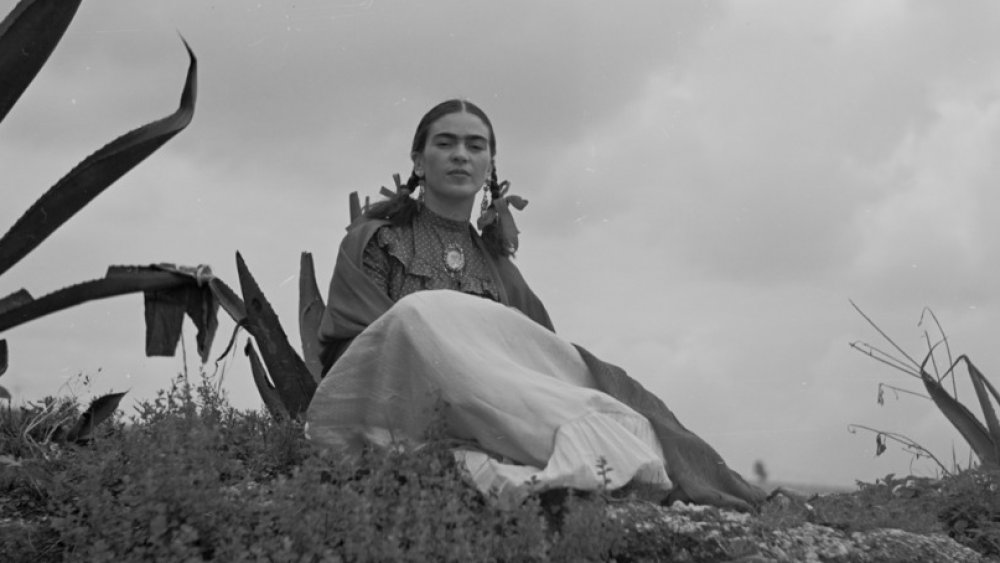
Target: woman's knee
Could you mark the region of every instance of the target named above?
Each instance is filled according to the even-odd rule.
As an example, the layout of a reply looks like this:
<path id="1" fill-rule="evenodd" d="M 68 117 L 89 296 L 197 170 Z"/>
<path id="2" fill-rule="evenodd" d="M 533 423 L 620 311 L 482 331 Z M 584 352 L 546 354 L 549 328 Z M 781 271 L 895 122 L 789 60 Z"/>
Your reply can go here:
<path id="1" fill-rule="evenodd" d="M 435 317 L 447 306 L 447 291 L 419 291 L 406 296 L 395 303 L 388 313 L 395 321 L 403 323 L 410 328 L 422 325 L 431 325 L 438 321 Z"/>

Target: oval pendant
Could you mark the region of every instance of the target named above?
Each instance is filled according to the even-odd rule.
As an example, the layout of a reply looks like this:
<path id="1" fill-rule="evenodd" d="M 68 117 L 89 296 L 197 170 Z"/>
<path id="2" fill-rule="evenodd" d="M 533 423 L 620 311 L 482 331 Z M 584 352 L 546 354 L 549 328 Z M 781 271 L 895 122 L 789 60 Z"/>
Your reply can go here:
<path id="1" fill-rule="evenodd" d="M 464 269 L 465 263 L 464 251 L 460 246 L 454 243 L 451 243 L 446 246 L 444 253 L 444 259 L 446 270 L 455 275 Z"/>

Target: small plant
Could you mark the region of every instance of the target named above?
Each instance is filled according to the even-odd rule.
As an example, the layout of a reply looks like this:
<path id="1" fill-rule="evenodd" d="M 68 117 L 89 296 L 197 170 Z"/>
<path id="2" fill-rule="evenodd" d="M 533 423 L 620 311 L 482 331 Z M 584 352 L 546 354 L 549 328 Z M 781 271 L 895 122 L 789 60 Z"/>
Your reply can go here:
<path id="1" fill-rule="evenodd" d="M 937 334 L 937 340 L 932 340 L 929 330 L 923 332 L 928 351 L 920 363 L 907 353 L 852 301 L 852 305 L 858 312 L 892 347 L 900 356 L 893 355 L 865 342 L 851 342 L 851 347 L 874 359 L 921 381 L 931 400 L 965 439 L 983 467 L 990 468 L 1000 468 L 1000 425 L 994 404 L 1000 402 L 1000 394 L 966 354 L 953 359 L 948 338 L 933 311 L 925 309 L 918 325 L 922 325 L 926 320 L 925 315 L 932 320 Z M 917 456 L 925 456 L 933 459 L 945 474 L 950 474 L 943 464 L 930 452 L 905 435 L 877 430 L 861 425 L 850 425 L 849 430 L 860 429 L 876 432 L 876 456 L 885 451 L 887 439 L 903 444 L 906 449 Z M 986 423 L 981 422 L 959 399 L 955 374 L 956 367 L 964 363 Z M 941 373 L 935 352 L 942 343 L 947 356 L 947 368 Z M 885 389 L 923 396 L 904 389 L 879 385 L 878 403 L 883 405 Z M 951 393 L 942 383 L 951 376 Z M 933 368 L 934 376 L 927 372 L 928 364 Z"/>
<path id="2" fill-rule="evenodd" d="M 856 310 L 889 343 L 899 356 L 891 354 L 864 342 L 852 342 L 851 347 L 922 382 L 926 396 L 905 389 L 879 384 L 878 403 L 883 404 L 885 391 L 915 395 L 931 400 L 963 437 L 978 460 L 978 468 L 970 461 L 965 470 L 960 469 L 955 459 L 951 471 L 931 452 L 908 436 L 860 425 L 850 425 L 848 430 L 862 429 L 876 434 L 876 456 L 885 452 L 887 440 L 901 444 L 915 459 L 925 457 L 935 462 L 944 478 L 940 480 L 920 479 L 911 477 L 897 478 L 891 474 L 872 485 L 859 484 L 862 501 L 867 506 L 890 507 L 872 515 L 873 525 L 888 525 L 902 513 L 930 529 L 932 520 L 954 539 L 988 556 L 1000 555 L 1000 430 L 995 404 L 1000 402 L 1000 394 L 966 354 L 953 358 L 948 338 L 934 313 L 929 309 L 925 309 L 917 326 L 922 325 L 929 318 L 933 323 L 937 338 L 932 339 L 929 330 L 923 331 L 928 352 L 919 363 L 898 345 L 852 302 Z M 973 387 L 983 418 L 983 422 L 959 399 L 955 373 L 959 365 L 964 365 Z M 948 362 L 939 362 L 935 354 L 942 347 Z M 894 513 L 891 507 L 907 504 L 912 506 Z M 951 392 L 945 385 L 945 380 L 951 377 Z M 859 521 L 855 511 L 849 518 Z M 942 372 L 939 363 L 948 366 Z M 913 503 L 918 503 L 919 509 L 913 510 Z"/>
<path id="3" fill-rule="evenodd" d="M 20 499 L 16 514 L 26 525 L 7 527 L 0 518 L 0 552 L 6 560 L 270 560 L 293 561 L 346 560 L 478 561 L 603 561 L 618 552 L 621 530 L 604 514 L 606 500 L 600 495 L 566 498 L 563 521 L 557 530 L 549 527 L 538 495 L 507 511 L 495 507 L 472 486 L 451 452 L 451 441 L 431 437 L 420 447 L 369 448 L 354 458 L 338 458 L 309 444 L 295 420 L 278 421 L 259 412 L 233 409 L 209 376 L 194 384 L 181 374 L 156 397 L 140 403 L 129 420 L 96 437 L 88 447 L 60 450 L 59 456 L 26 454 L 18 467 L 5 467 L 0 457 L 0 491 L 9 499 Z M 27 468 L 45 477 L 34 481 Z"/>
<path id="4" fill-rule="evenodd" d="M 82 445 L 92 442 L 97 435 L 96 429 L 103 423 L 113 419 L 120 401 L 125 393 L 112 393 L 95 398 L 82 412 L 76 398 L 59 398 L 51 396 L 16 407 L 12 405 L 0 406 L 0 452 L 5 453 L 0 464 L 19 467 L 21 458 L 47 458 L 52 452 L 58 452 L 61 445 Z"/>
<path id="5" fill-rule="evenodd" d="M 967 471 L 944 483 L 942 501 L 937 509 L 936 513 L 947 529 L 949 536 L 985 555 L 993 557 L 1000 556 L 1000 490 L 1000 472 L 992 470 Z"/>

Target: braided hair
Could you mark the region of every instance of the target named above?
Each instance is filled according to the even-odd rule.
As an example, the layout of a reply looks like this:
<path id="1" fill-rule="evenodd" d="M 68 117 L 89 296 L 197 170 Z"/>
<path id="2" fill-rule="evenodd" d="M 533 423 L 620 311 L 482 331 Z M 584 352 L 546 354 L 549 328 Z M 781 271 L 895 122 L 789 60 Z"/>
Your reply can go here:
<path id="1" fill-rule="evenodd" d="M 422 152 L 426 145 L 431 127 L 438 119 L 453 113 L 467 112 L 481 119 L 489 131 L 488 141 L 491 155 L 491 173 L 488 184 L 492 202 L 499 198 L 501 188 L 497 178 L 495 162 L 496 148 L 496 140 L 494 130 L 491 122 L 483 110 L 473 103 L 466 100 L 452 99 L 438 104 L 426 113 L 418 124 L 411 147 L 411 154 Z M 364 214 L 366 218 L 387 220 L 395 226 L 410 225 L 420 209 L 421 203 L 412 196 L 420 184 L 421 179 L 413 170 L 406 183 L 400 186 L 395 197 L 372 204 Z M 488 251 L 495 256 L 513 256 L 512 247 L 502 234 L 499 225 L 495 222 L 483 229 L 482 238 Z"/>
<path id="2" fill-rule="evenodd" d="M 495 221 L 483 227 L 481 237 L 488 251 L 495 256 L 502 257 L 511 257 L 514 255 L 513 244 L 504 235 L 498 221 Z M 495 205 L 494 202 L 501 197 L 501 185 L 498 180 L 495 163 L 491 160 L 491 174 L 488 182 L 488 186 L 490 193 L 491 206 Z"/>
<path id="3" fill-rule="evenodd" d="M 409 179 L 398 189 L 395 197 L 371 204 L 363 214 L 365 218 L 387 220 L 395 227 L 412 224 L 413 220 L 420 208 L 420 203 L 411 196 L 419 187 L 420 179 L 415 172 L 411 172 Z"/>

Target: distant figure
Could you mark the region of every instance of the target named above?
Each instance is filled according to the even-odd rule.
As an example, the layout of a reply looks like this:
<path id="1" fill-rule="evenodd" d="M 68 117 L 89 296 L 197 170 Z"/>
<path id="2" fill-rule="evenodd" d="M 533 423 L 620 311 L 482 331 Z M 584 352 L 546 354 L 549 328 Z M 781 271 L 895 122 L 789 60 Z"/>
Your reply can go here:
<path id="1" fill-rule="evenodd" d="M 768 478 L 768 474 L 766 468 L 764 464 L 761 460 L 756 460 L 753 465 L 753 472 L 756 477 L 758 485 L 762 486 L 766 484 Z"/>
<path id="2" fill-rule="evenodd" d="M 350 454 L 367 443 L 418 442 L 435 416 L 443 416 L 446 432 L 456 441 L 455 454 L 480 488 L 507 504 L 517 503 L 531 492 L 550 488 L 615 489 L 634 481 L 662 488 L 665 499 L 691 501 L 745 510 L 763 500 L 764 493 L 733 472 L 710 446 L 681 425 L 663 403 L 620 369 L 557 336 L 547 312 L 511 260 L 519 245 L 510 207 L 523 208 L 527 201 L 505 193 L 507 185 L 497 180 L 495 130 L 484 112 L 471 102 L 455 99 L 436 105 L 419 122 L 411 145 L 412 173 L 394 197 L 373 205 L 349 227 L 340 247 L 320 332 L 326 374 L 307 412 L 307 434 L 312 440 Z M 481 190 L 480 235 L 469 222 Z"/>

